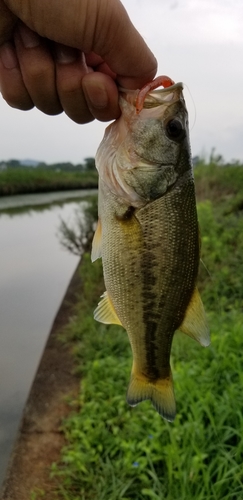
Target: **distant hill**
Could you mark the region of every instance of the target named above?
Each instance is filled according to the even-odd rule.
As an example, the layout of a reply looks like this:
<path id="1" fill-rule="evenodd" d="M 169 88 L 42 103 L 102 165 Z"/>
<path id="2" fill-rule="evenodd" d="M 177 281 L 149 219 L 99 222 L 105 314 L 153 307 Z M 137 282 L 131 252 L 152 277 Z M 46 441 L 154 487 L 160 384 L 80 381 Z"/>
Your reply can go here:
<path id="1" fill-rule="evenodd" d="M 34 168 L 41 164 L 42 162 L 30 159 L 25 159 L 23 160 L 19 160 L 19 163 L 21 166 L 34 167 Z"/>

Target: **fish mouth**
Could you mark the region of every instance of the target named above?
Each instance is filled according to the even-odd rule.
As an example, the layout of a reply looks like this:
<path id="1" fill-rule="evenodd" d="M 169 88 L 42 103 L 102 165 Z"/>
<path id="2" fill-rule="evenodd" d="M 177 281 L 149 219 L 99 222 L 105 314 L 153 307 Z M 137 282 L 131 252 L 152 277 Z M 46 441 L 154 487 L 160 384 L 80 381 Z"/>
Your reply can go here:
<path id="1" fill-rule="evenodd" d="M 184 86 L 182 82 L 179 82 L 165 88 L 159 88 L 154 90 L 148 91 L 144 99 L 143 104 L 143 109 L 148 109 L 163 105 L 164 104 L 172 104 L 177 101 L 181 98 Z M 119 91 L 121 95 L 124 99 L 135 107 L 136 107 L 137 99 L 140 92 L 140 89 L 135 90 L 131 90 L 119 87 Z"/>
<path id="2" fill-rule="evenodd" d="M 182 93 L 184 87 L 182 82 L 179 82 L 167 88 L 163 88 L 154 90 L 148 93 L 145 98 L 143 105 L 143 108 L 147 109 L 155 107 L 165 103 L 169 103 L 171 104 L 179 99 Z"/>

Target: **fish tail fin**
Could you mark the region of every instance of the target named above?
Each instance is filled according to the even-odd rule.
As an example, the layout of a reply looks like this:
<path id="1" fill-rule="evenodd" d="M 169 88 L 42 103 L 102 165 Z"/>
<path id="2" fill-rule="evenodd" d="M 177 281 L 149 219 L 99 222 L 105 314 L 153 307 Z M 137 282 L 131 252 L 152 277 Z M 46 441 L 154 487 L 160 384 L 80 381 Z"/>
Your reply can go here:
<path id="1" fill-rule="evenodd" d="M 139 403 L 145 400 L 150 400 L 157 411 L 162 417 L 169 421 L 173 421 L 176 415 L 176 406 L 173 387 L 172 375 L 171 370 L 168 377 L 163 379 L 161 378 L 151 382 L 147 377 L 142 374 L 136 373 L 132 370 L 131 378 L 127 393 L 127 401 L 130 406 L 135 406 Z"/>

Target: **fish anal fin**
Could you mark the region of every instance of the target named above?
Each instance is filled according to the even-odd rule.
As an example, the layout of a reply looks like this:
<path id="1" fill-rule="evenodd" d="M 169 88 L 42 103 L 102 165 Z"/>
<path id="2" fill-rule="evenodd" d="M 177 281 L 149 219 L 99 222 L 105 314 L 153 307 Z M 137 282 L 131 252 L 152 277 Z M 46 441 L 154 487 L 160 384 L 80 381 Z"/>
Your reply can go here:
<path id="1" fill-rule="evenodd" d="M 113 305 L 111 301 L 107 292 L 105 291 L 103 295 L 101 296 L 102 300 L 99 302 L 97 307 L 94 312 L 94 319 L 102 323 L 107 324 L 116 324 L 121 325 L 121 323 L 117 315 Z"/>
<path id="2" fill-rule="evenodd" d="M 171 371 L 169 377 L 164 379 L 158 379 L 155 381 L 151 381 L 144 375 L 136 372 L 133 366 L 133 368 L 129 385 L 127 392 L 127 401 L 130 406 L 135 406 L 139 403 L 145 400 L 151 400 L 152 403 L 157 412 L 165 419 L 169 421 L 173 421 L 176 415 L 176 406 L 174 393 L 172 376 Z"/>
<path id="3" fill-rule="evenodd" d="M 183 321 L 179 328 L 179 330 L 198 341 L 201 345 L 207 347 L 210 343 L 210 335 L 205 312 L 204 308 L 199 292 L 197 288 L 195 288 L 193 295 L 187 308 L 185 316 Z"/>
<path id="4" fill-rule="evenodd" d="M 93 238 L 91 256 L 91 261 L 93 262 L 99 258 L 101 257 L 101 249 L 102 237 L 102 233 L 101 222 L 99 218 L 98 220 L 97 227 Z"/>

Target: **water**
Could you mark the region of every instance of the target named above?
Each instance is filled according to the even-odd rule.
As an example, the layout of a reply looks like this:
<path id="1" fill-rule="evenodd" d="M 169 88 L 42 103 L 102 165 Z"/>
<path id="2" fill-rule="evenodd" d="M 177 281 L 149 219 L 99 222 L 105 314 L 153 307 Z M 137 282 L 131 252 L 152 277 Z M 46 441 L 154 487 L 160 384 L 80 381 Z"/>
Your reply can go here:
<path id="1" fill-rule="evenodd" d="M 22 411 L 27 397 L 54 318 L 79 259 L 61 247 L 57 234 L 61 217 L 66 221 L 72 220 L 74 210 L 78 208 L 79 201 L 66 202 L 61 206 L 51 204 L 40 211 L 39 205 L 54 202 L 53 195 L 42 194 L 0 198 L 0 210 L 26 206 L 33 207 L 27 211 L 4 213 L 0 212 L 0 485 L 3 479 L 9 456 L 19 423 Z M 68 193 L 55 194 L 55 200 L 66 197 Z"/>
<path id="2" fill-rule="evenodd" d="M 51 204 L 57 202 L 63 203 L 66 199 L 68 201 L 81 198 L 92 193 L 93 194 L 95 190 L 71 190 L 73 191 L 55 192 L 39 194 L 35 194 L 6 196 L 0 198 L 0 211 L 9 210 L 17 208 L 28 207 L 41 206 Z"/>

